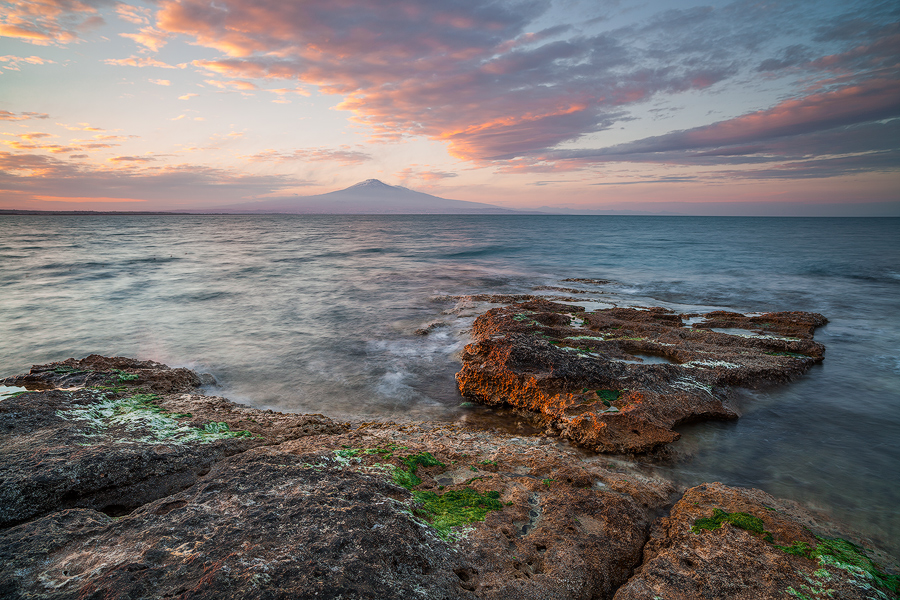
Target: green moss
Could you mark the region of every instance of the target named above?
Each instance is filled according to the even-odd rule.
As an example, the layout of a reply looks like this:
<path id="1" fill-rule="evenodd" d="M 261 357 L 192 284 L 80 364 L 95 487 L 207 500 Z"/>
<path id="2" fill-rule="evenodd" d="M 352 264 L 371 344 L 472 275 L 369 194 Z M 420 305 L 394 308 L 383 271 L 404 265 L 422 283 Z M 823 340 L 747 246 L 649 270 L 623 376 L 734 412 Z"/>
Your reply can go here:
<path id="1" fill-rule="evenodd" d="M 429 467 L 432 466 L 445 466 L 427 451 L 422 453 L 408 456 L 401 459 L 401 463 L 406 466 L 406 470 L 400 467 L 396 468 L 392 476 L 395 483 L 401 486 L 411 490 L 422 483 L 422 480 L 415 474 L 419 466 Z"/>
<path id="2" fill-rule="evenodd" d="M 691 528 L 691 532 L 698 533 L 704 530 L 714 530 L 720 528 L 724 522 L 729 522 L 734 526 L 757 534 L 764 535 L 763 539 L 770 542 L 773 540 L 771 533 L 765 530 L 763 520 L 744 512 L 729 513 L 718 508 L 715 508 L 712 517 L 696 519 Z"/>
<path id="3" fill-rule="evenodd" d="M 864 574 L 877 586 L 889 590 L 896 597 L 900 596 L 900 577 L 887 574 L 857 546 L 849 541 L 838 538 L 829 539 L 817 537 L 818 543 L 808 556 L 825 565 L 829 565 L 853 572 Z"/>
<path id="4" fill-rule="evenodd" d="M 131 434 L 114 440 L 119 443 L 164 443 L 179 444 L 190 442 L 206 443 L 222 439 L 252 437 L 250 431 L 232 431 L 225 422 L 210 422 L 199 428 L 180 423 L 183 413 L 169 413 L 155 403 L 159 397 L 154 394 L 136 394 L 129 397 L 109 397 L 106 393 L 97 392 L 99 402 L 65 411 L 58 411 L 57 415 L 64 419 L 80 421 L 86 425 L 84 434 L 89 440 L 101 437 L 107 437 L 111 428 L 120 429 Z M 91 440 L 82 445 L 92 445 Z"/>
<path id="5" fill-rule="evenodd" d="M 765 352 L 764 354 L 772 356 L 776 356 L 796 358 L 808 358 L 806 355 L 799 353 L 783 351 L 776 352 Z"/>
<path id="6" fill-rule="evenodd" d="M 613 402 L 619 399 L 621 395 L 621 391 L 612 389 L 597 389 L 596 392 L 597 396 L 603 401 L 605 405 L 609 406 L 611 402 Z"/>
<path id="7" fill-rule="evenodd" d="M 139 379 L 139 374 L 130 374 L 121 370 L 117 369 L 112 372 L 116 375 L 116 380 L 120 383 L 132 381 Z"/>
<path id="8" fill-rule="evenodd" d="M 483 521 L 489 511 L 502 510 L 503 506 L 499 500 L 500 494 L 496 491 L 489 491 L 481 493 L 471 488 L 464 488 L 460 490 L 452 490 L 440 495 L 430 491 L 413 491 L 414 499 L 422 504 L 422 511 L 441 537 L 449 540 L 452 536 L 452 528 L 466 525 L 478 521 Z"/>
<path id="9" fill-rule="evenodd" d="M 797 540 L 790 545 L 786 546 L 775 545 L 780 549 L 786 553 L 791 555 L 802 556 L 807 558 L 811 558 L 811 554 L 814 549 L 806 542 Z"/>
<path id="10" fill-rule="evenodd" d="M 857 585 L 864 588 L 873 586 L 880 589 L 876 591 L 881 598 L 888 598 L 882 590 L 887 590 L 896 598 L 900 597 L 900 577 L 885 573 L 880 566 L 870 559 L 861 548 L 846 540 L 838 538 L 823 538 L 817 536 L 817 543 L 814 545 L 798 540 L 787 546 L 775 546 L 786 553 L 818 561 L 823 567 L 830 566 L 844 570 L 865 580 L 853 579 Z M 828 580 L 830 576 L 825 568 L 820 568 L 814 574 L 819 581 Z M 811 587 L 801 586 L 806 592 L 816 592 L 815 585 Z M 805 597 L 799 592 L 787 590 L 798 597 Z"/>
<path id="11" fill-rule="evenodd" d="M 75 374 L 88 372 L 88 370 L 78 368 L 66 365 L 61 365 L 54 368 L 52 372 L 59 374 Z"/>

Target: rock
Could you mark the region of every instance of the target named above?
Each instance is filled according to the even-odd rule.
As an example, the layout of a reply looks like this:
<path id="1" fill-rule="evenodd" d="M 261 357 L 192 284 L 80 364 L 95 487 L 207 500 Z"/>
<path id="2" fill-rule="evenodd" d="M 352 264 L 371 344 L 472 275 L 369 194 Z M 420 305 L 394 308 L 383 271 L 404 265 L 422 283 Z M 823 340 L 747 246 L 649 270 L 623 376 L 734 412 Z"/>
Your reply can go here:
<path id="1" fill-rule="evenodd" d="M 71 359 L 64 361 L 34 366 L 27 375 L 9 377 L 0 381 L 0 385 L 24 387 L 30 390 L 42 390 L 66 388 L 100 386 L 114 386 L 139 387 L 147 392 L 166 393 L 187 392 L 201 386 L 215 384 L 211 375 L 205 374 L 201 376 L 186 368 L 173 369 L 165 365 L 151 361 L 138 361 L 130 358 L 116 357 L 111 358 L 98 355 L 91 355 L 81 360 Z"/>
<path id="2" fill-rule="evenodd" d="M 336 423 L 320 415 L 288 415 L 236 405 L 223 398 L 200 395 L 187 378 L 164 365 L 141 363 L 139 380 L 126 378 L 122 384 L 58 389 L 60 375 L 51 364 L 33 368 L 28 382 L 40 390 L 3 398 L 0 408 L 0 597 L 13 599 L 254 598 L 609 600 L 639 598 L 768 598 L 734 594 L 752 573 L 761 581 L 747 588 L 765 594 L 825 578 L 810 557 L 784 553 L 777 543 L 801 552 L 826 544 L 806 530 L 829 533 L 820 523 L 799 509 L 754 490 L 735 490 L 716 483 L 693 489 L 661 520 L 676 494 L 672 484 L 623 463 L 584 454 L 548 439 L 474 430 L 448 423 Z M 689 528 L 716 509 L 760 514 L 770 540 L 729 525 L 693 533 Z M 827 564 L 828 585 L 854 599 L 861 575 Z M 83 382 L 107 382 L 111 373 L 97 368 Z M 139 381 L 149 382 L 172 393 L 151 393 Z M 894 581 L 876 568 L 877 585 Z"/>
<path id="3" fill-rule="evenodd" d="M 614 600 L 649 600 L 653 598 L 672 600 L 716 599 L 727 600 L 764 600 L 790 598 L 831 598 L 838 599 L 897 598 L 899 579 L 888 575 L 856 546 L 844 540 L 827 537 L 833 531 L 798 506 L 778 500 L 758 490 L 726 487 L 719 482 L 692 487 L 673 508 L 670 514 L 656 523 L 644 552 L 644 561 L 630 581 L 616 592 Z M 721 525 L 702 521 L 723 513 L 729 515 Z"/>
<path id="4" fill-rule="evenodd" d="M 317 415 L 295 415 L 275 414 L 236 405 L 220 398 L 178 393 L 195 389 L 200 377 L 186 369 L 173 369 L 157 363 L 91 356 L 81 361 L 72 360 L 33 367 L 28 375 L 4 379 L 4 383 L 42 390 L 14 395 L 0 402 L 0 527 L 32 519 L 53 510 L 78 507 L 91 508 L 117 516 L 155 499 L 169 495 L 191 485 L 221 459 L 255 446 L 280 442 L 304 435 L 344 432 L 348 426 Z M 74 384 L 85 386 L 71 389 L 57 389 Z M 123 372 L 126 380 L 117 381 Z"/>
<path id="5" fill-rule="evenodd" d="M 203 481 L 181 492 L 149 503 L 116 521 L 88 509 L 69 510 L 6 530 L 1 534 L 3 598 L 298 598 L 472 598 L 459 584 L 451 563 L 456 554 L 435 534 L 415 519 L 401 499 L 409 493 L 380 477 L 346 470 L 332 460 L 308 463 L 286 454 L 249 451 L 220 463 Z"/>
<path id="6" fill-rule="evenodd" d="M 427 335 L 436 329 L 446 327 L 447 323 L 443 321 L 433 321 L 416 330 L 414 334 L 423 336 Z"/>
<path id="7" fill-rule="evenodd" d="M 477 318 L 472 329 L 476 341 L 465 348 L 462 370 L 456 375 L 461 394 L 487 404 L 508 404 L 523 410 L 538 423 L 584 447 L 603 452 L 636 453 L 650 452 L 679 438 L 672 428 L 687 422 L 710 419 L 734 419 L 738 416 L 727 404 L 731 387 L 787 382 L 823 359 L 824 347 L 811 339 L 813 328 L 828 322 L 820 315 L 808 313 L 770 313 L 754 317 L 725 313 L 711 313 L 711 320 L 685 327 L 683 316 L 661 308 L 614 308 L 587 313 L 580 307 L 543 300 L 532 300 L 490 310 Z M 710 330 L 724 324 L 749 329 L 744 336 Z M 765 336 L 750 332 L 766 326 Z"/>

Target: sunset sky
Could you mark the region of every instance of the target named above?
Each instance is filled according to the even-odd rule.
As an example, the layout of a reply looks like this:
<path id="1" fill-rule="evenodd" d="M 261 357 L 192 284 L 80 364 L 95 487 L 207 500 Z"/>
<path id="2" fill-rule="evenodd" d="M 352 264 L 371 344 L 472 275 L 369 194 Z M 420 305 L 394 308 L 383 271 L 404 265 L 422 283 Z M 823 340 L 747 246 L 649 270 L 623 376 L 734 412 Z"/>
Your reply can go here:
<path id="1" fill-rule="evenodd" d="M 800 1 L 428 0 L 168 0 L 124 4 L 110 0 L 39 0 L 0 2 L 0 209 L 157 210 L 211 207 L 274 197 L 325 193 L 371 178 L 444 197 L 516 208 L 556 207 L 731 214 L 900 214 L 900 5 L 895 0 L 856 2 Z"/>

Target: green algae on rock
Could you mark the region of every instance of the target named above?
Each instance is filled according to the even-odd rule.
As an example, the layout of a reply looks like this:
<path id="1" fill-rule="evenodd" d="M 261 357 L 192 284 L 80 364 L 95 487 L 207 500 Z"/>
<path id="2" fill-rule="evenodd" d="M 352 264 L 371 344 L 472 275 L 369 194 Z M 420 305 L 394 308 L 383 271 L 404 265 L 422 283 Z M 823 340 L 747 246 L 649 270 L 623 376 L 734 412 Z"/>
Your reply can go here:
<path id="1" fill-rule="evenodd" d="M 186 413 L 170 413 L 155 403 L 161 398 L 155 394 L 135 394 L 131 396 L 117 397 L 101 392 L 96 392 L 97 402 L 56 412 L 60 418 L 82 422 L 86 428 L 84 435 L 87 439 L 80 444 L 87 445 L 97 444 L 108 439 L 117 443 L 142 444 L 165 442 L 180 444 L 193 442 L 206 443 L 224 439 L 251 437 L 250 431 L 232 431 L 225 422 L 209 422 L 201 428 L 190 426 L 179 420 L 192 416 Z"/>

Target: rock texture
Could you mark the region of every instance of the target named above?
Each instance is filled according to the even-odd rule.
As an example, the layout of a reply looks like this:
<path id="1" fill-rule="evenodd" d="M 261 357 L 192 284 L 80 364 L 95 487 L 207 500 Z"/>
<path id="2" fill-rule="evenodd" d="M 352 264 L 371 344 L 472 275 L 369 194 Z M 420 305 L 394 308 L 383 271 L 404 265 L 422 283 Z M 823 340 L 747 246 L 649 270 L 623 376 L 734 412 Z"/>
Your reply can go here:
<path id="1" fill-rule="evenodd" d="M 630 581 L 615 593 L 614 600 L 642 600 L 656 598 L 671 600 L 693 600 L 699 598 L 727 598 L 737 600 L 770 600 L 788 598 L 831 598 L 852 599 L 897 597 L 898 578 L 881 577 L 871 561 L 852 545 L 845 542 L 816 536 L 813 531 L 826 531 L 830 528 L 796 505 L 778 500 L 758 490 L 735 489 L 716 482 L 691 488 L 673 508 L 669 516 L 658 521 L 644 550 L 644 561 Z M 714 515 L 716 510 L 743 516 L 713 529 L 698 528 L 695 524 Z M 819 555 L 812 557 L 817 552 L 796 553 L 799 548 L 819 549 Z M 761 531 L 748 531 L 747 527 L 757 526 Z"/>
<path id="2" fill-rule="evenodd" d="M 199 393 L 200 376 L 154 363 L 93 357 L 36 367 L 27 376 L 4 379 L 3 384 L 24 383 L 34 390 L 0 399 L 0 597 L 14 599 L 258 598 L 499 599 L 766 598 L 826 582 L 836 598 L 890 597 L 893 580 L 870 560 L 868 588 L 858 584 L 866 576 L 814 554 L 833 532 L 802 511 L 758 492 L 711 484 L 692 489 L 666 514 L 678 495 L 673 485 L 626 463 L 586 456 L 550 437 L 519 437 L 443 423 L 336 423 L 320 415 L 290 415 L 252 409 Z M 695 532 L 690 528 L 717 509 L 759 514 L 771 539 L 730 525 Z"/>
<path id="3" fill-rule="evenodd" d="M 476 341 L 466 347 L 457 380 L 461 394 L 487 404 L 508 404 L 521 409 L 551 430 L 582 446 L 602 452 L 637 453 L 650 452 L 679 438 L 672 428 L 689 421 L 738 418 L 727 402 L 730 387 L 786 382 L 823 360 L 824 346 L 812 340 L 813 329 L 828 322 L 821 314 L 790 312 L 748 316 L 717 311 L 704 316 L 675 314 L 663 308 L 613 308 L 586 313 L 581 307 L 541 300 L 533 300 L 487 311 L 475 320 L 473 331 Z"/>
<path id="4" fill-rule="evenodd" d="M 193 394 L 203 379 L 188 369 L 173 369 L 157 363 L 96 356 L 33 367 L 28 375 L 5 378 L 1 384 L 35 390 L 3 399 L 0 403 L 0 526 L 21 522 L 54 510 L 79 507 L 90 508 L 116 516 L 193 484 L 220 459 L 259 445 L 278 442 L 303 435 L 343 431 L 346 427 L 319 415 L 284 415 L 236 405 L 224 399 Z M 242 435 L 231 435 L 236 431 L 248 431 Z"/>

